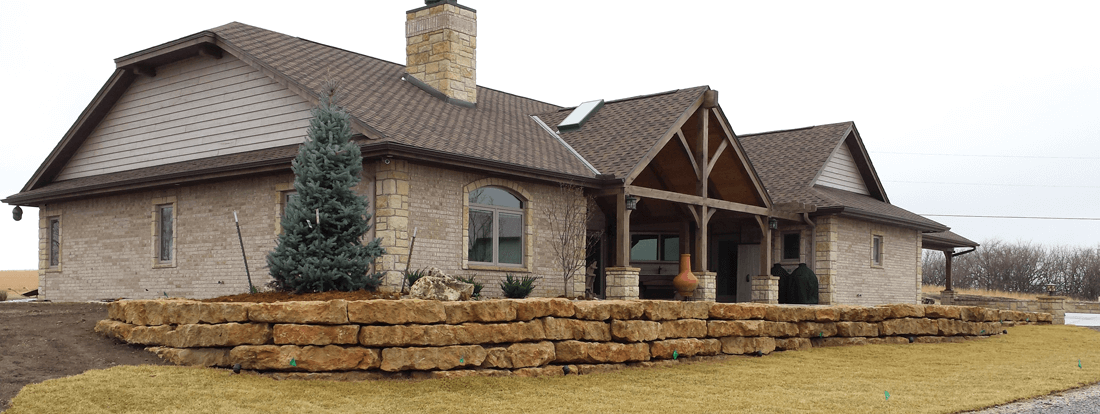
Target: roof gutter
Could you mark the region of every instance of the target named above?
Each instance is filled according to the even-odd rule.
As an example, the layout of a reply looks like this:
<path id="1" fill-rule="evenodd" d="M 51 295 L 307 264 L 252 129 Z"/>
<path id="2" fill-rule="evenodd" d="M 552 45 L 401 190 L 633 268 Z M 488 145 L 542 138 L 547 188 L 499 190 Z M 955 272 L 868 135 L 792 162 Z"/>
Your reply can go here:
<path id="1" fill-rule="evenodd" d="M 840 206 L 842 207 L 831 207 L 819 208 L 814 216 L 827 215 L 836 215 L 863 219 L 912 228 L 926 232 L 940 232 L 950 230 L 946 226 L 932 227 L 926 224 L 910 220 L 901 219 L 897 218 L 869 212 L 859 209 Z"/>
<path id="2" fill-rule="evenodd" d="M 953 252 L 950 256 L 955 257 L 963 255 L 974 252 L 976 249 L 976 247 L 973 247 L 968 250 L 959 252 Z"/>

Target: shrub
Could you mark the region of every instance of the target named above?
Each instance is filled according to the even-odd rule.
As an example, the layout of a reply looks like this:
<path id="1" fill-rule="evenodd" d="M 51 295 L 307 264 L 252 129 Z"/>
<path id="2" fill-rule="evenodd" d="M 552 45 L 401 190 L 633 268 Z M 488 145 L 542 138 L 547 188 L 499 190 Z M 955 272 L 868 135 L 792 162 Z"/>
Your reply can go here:
<path id="1" fill-rule="evenodd" d="M 363 284 L 363 289 L 370 291 L 376 291 L 379 286 L 383 283 L 384 279 L 384 274 L 380 272 L 376 272 L 371 274 L 366 275 L 362 280 Z"/>
<path id="2" fill-rule="evenodd" d="M 505 297 L 518 299 L 527 297 L 534 290 L 534 283 L 538 278 L 534 276 L 515 277 L 510 273 L 506 275 L 506 279 L 500 283 L 500 286 L 505 296 Z"/>
<path id="3" fill-rule="evenodd" d="M 467 277 L 456 277 L 457 280 L 467 283 L 472 284 L 474 288 L 472 297 L 476 298 L 480 298 L 480 293 L 484 286 L 480 283 L 475 281 L 475 276 L 469 276 Z"/>
<path id="4" fill-rule="evenodd" d="M 6 301 L 8 297 L 8 293 L 7 290 L 0 290 L 0 301 Z M 475 293 L 478 289 L 475 285 Z"/>
<path id="5" fill-rule="evenodd" d="M 427 275 L 427 271 L 423 269 L 417 269 L 419 270 L 406 271 L 405 278 L 407 282 L 407 287 L 411 289 L 411 288 L 416 282 L 418 280 L 422 277 Z"/>

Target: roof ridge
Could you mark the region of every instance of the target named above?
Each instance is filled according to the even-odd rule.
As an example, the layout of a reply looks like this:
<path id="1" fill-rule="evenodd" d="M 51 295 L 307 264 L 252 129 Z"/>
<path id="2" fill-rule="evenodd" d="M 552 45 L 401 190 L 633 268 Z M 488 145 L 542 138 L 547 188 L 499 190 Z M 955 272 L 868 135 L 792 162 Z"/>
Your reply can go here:
<path id="1" fill-rule="evenodd" d="M 209 30 L 209 32 L 217 33 L 213 31 L 235 23 L 257 29 L 279 34 L 320 46 L 333 49 L 374 60 L 399 67 L 404 68 L 406 65 L 347 49 L 327 44 L 297 36 L 290 35 L 276 31 L 255 26 L 240 22 L 235 21 Z M 481 85 L 476 85 L 477 87 L 494 91 L 500 93 L 560 108 L 562 106 L 532 98 Z"/>
<path id="2" fill-rule="evenodd" d="M 771 134 L 813 129 L 815 128 L 832 126 L 845 124 L 854 123 L 854 121 L 842 121 L 844 122 L 839 122 L 827 124 L 816 125 L 804 127 L 788 129 L 777 130 L 753 133 L 744 134 L 736 135 L 739 137 L 747 137 Z"/>
<path id="3" fill-rule="evenodd" d="M 650 98 L 677 93 L 681 91 L 704 87 L 710 88 L 706 85 L 677 89 L 654 93 L 623 98 L 612 100 L 605 100 L 604 105 L 627 102 L 635 100 Z M 562 107 L 558 110 L 553 112 L 559 112 L 576 109 L 579 106 L 572 106 L 570 107 Z"/>

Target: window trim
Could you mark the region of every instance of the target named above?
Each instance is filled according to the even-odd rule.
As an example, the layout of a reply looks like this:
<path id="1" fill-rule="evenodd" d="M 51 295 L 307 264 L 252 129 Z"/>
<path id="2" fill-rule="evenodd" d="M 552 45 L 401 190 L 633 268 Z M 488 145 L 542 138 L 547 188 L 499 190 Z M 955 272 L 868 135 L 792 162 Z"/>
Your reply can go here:
<path id="1" fill-rule="evenodd" d="M 275 214 L 274 235 L 279 236 L 283 231 L 281 224 L 282 219 L 284 216 L 288 202 L 287 197 L 291 194 L 297 194 L 292 182 L 291 184 L 277 184 L 275 194 L 276 198 L 275 209 Z"/>
<path id="2" fill-rule="evenodd" d="M 154 199 L 152 205 L 152 235 L 151 246 L 152 268 L 172 268 L 176 267 L 178 260 L 178 206 L 175 197 L 163 197 Z M 171 207 L 171 220 L 170 259 L 166 260 L 161 259 L 161 252 L 162 234 L 161 222 L 162 212 L 164 207 Z"/>
<path id="3" fill-rule="evenodd" d="M 470 203 L 466 217 L 467 222 L 467 226 L 469 226 L 470 215 L 475 211 L 483 212 L 491 214 L 492 232 L 492 259 L 490 262 L 474 261 L 469 258 L 469 247 L 467 247 L 467 258 L 472 265 L 483 266 L 506 267 L 514 267 L 521 268 L 524 266 L 522 254 L 523 247 L 526 236 L 523 230 L 526 223 L 521 223 L 520 235 L 521 263 L 502 263 L 499 258 L 500 252 L 501 214 L 511 214 L 518 215 L 521 221 L 527 221 L 524 212 L 527 202 L 520 197 L 508 189 L 496 186 L 484 186 L 474 189 L 474 191 L 487 187 L 501 189 L 519 200 L 521 208 L 517 208 Z M 467 194 L 467 201 L 469 197 Z"/>
<path id="4" fill-rule="evenodd" d="M 662 260 L 666 247 L 665 241 L 669 238 L 680 239 L 680 233 L 639 232 L 637 233 L 632 232 L 630 236 L 632 245 L 631 248 L 631 257 L 629 262 L 634 263 L 679 263 L 680 259 L 680 255 L 679 244 L 677 252 L 672 260 Z M 657 260 L 635 260 L 633 257 L 633 241 L 635 236 L 656 236 L 658 241 L 657 246 Z M 678 243 L 682 243 L 682 241 L 678 241 Z"/>
<path id="5" fill-rule="evenodd" d="M 885 258 L 885 239 L 884 235 L 877 233 L 872 233 L 871 237 L 870 252 L 870 266 L 876 268 L 881 268 L 884 266 Z"/>
<path id="6" fill-rule="evenodd" d="M 461 269 L 468 270 L 498 271 L 516 273 L 531 273 L 534 260 L 534 221 L 532 217 L 533 212 L 537 210 L 537 204 L 531 194 L 518 184 L 509 180 L 497 178 L 483 178 L 469 183 L 462 188 L 462 208 L 460 220 L 462 224 L 461 247 Z M 522 248 L 522 264 L 518 265 L 510 264 L 500 264 L 484 262 L 476 262 L 469 260 L 469 220 L 471 205 L 469 201 L 470 192 L 486 186 L 496 187 L 506 191 L 520 199 L 522 207 L 523 228 L 521 244 Z"/>
<path id="7" fill-rule="evenodd" d="M 62 269 L 63 245 L 63 228 L 60 214 L 44 217 L 45 227 L 45 237 L 46 241 L 43 264 L 44 269 L 48 272 L 60 272 Z M 53 264 L 53 248 L 55 241 L 57 246 L 57 263 Z M 57 227 L 58 231 L 56 240 L 54 238 L 53 231 L 53 223 L 57 223 Z"/>

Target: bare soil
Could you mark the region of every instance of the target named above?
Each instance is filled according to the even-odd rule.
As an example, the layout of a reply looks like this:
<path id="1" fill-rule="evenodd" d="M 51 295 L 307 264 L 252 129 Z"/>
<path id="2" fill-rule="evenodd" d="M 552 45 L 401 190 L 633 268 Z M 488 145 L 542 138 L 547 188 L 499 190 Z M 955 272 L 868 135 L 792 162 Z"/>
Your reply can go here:
<path id="1" fill-rule="evenodd" d="M 130 345 L 94 333 L 93 329 L 97 321 L 107 318 L 107 306 L 102 303 L 8 303 L 0 303 L 0 411 L 9 407 L 11 399 L 26 385 L 52 379 L 79 374 L 92 369 L 103 369 L 118 365 L 166 364 L 155 355 L 145 351 L 143 347 Z"/>

